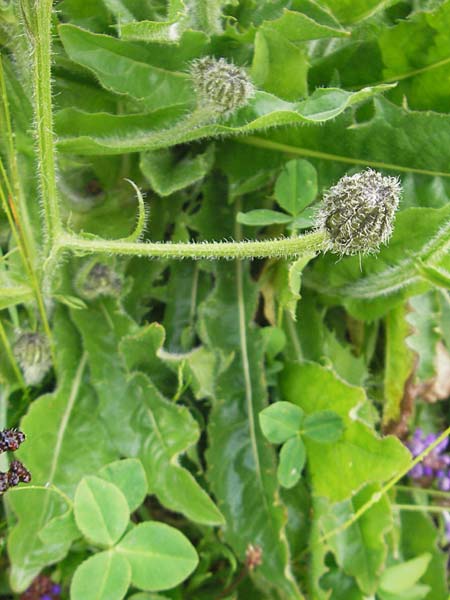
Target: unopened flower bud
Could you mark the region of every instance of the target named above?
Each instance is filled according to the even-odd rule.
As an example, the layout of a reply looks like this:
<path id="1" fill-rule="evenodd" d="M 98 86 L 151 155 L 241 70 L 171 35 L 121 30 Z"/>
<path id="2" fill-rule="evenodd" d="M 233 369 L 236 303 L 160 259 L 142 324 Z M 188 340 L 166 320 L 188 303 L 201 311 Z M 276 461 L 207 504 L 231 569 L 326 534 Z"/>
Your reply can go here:
<path id="1" fill-rule="evenodd" d="M 401 195 L 401 186 L 399 180 L 395 177 L 384 176 L 370 168 L 351 176 L 343 176 L 336 185 L 332 187 L 325 193 L 322 206 L 317 217 L 317 228 L 326 232 L 328 250 L 341 255 L 370 254 L 378 252 L 381 244 L 386 243 L 392 234 L 395 215 Z"/>
<path id="2" fill-rule="evenodd" d="M 43 335 L 37 332 L 27 332 L 20 335 L 14 346 L 14 354 L 23 373 L 24 378 L 26 385 L 36 385 L 40 383 L 51 367 L 51 356 L 50 347 L 47 338 Z"/>
<path id="3" fill-rule="evenodd" d="M 118 296 L 122 289 L 122 282 L 120 278 L 111 267 L 106 264 L 98 262 L 90 262 L 79 271 L 76 280 L 75 287 L 80 296 L 88 300 L 94 300 L 103 296 Z"/>
<path id="4" fill-rule="evenodd" d="M 198 101 L 199 106 L 211 111 L 216 116 L 229 116 L 239 108 L 246 105 L 254 93 L 254 87 L 245 71 L 241 68 L 227 61 L 223 58 L 218 59 L 209 56 L 192 61 L 190 71 Z"/>

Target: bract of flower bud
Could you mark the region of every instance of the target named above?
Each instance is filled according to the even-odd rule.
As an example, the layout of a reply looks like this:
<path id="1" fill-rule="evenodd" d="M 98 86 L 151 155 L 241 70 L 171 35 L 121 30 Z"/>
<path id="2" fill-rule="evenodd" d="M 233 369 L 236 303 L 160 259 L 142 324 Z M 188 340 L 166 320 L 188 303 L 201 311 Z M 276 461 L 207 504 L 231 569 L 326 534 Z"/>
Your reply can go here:
<path id="1" fill-rule="evenodd" d="M 13 348 L 14 354 L 23 373 L 24 378 L 26 385 L 36 385 L 40 383 L 52 365 L 50 347 L 46 337 L 40 333 L 36 332 L 25 332 L 20 335 Z"/>
<path id="2" fill-rule="evenodd" d="M 80 296 L 88 300 L 94 300 L 103 296 L 118 296 L 122 289 L 122 280 L 109 265 L 96 261 L 90 261 L 79 270 L 75 282 L 75 288 Z"/>
<path id="3" fill-rule="evenodd" d="M 218 116 L 229 116 L 239 108 L 246 105 L 254 93 L 254 87 L 244 69 L 233 64 L 222 58 L 218 59 L 208 56 L 192 61 L 190 71 L 198 101 L 198 105 Z"/>
<path id="4" fill-rule="evenodd" d="M 384 176 L 380 173 L 371 169 L 367 169 L 354 175 L 342 177 L 335 186 L 331 187 L 324 195 L 322 206 L 317 215 L 316 224 L 318 229 L 327 232 L 327 249 L 334 253 L 344 255 L 369 254 L 378 252 L 381 245 L 387 242 L 392 234 L 395 215 L 401 196 L 401 185 L 397 177 Z"/>

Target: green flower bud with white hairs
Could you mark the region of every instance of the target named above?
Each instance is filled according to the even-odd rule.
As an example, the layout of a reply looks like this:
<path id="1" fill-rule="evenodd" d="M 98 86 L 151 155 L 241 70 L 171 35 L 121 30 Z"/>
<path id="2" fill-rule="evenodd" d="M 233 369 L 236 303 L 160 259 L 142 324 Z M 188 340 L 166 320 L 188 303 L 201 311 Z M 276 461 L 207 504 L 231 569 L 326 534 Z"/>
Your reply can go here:
<path id="1" fill-rule="evenodd" d="M 244 69 L 233 64 L 222 58 L 218 59 L 208 56 L 192 61 L 190 71 L 196 93 L 199 108 L 203 108 L 217 117 L 221 116 L 228 117 L 238 109 L 246 105 L 254 93 L 254 87 Z"/>
<path id="2" fill-rule="evenodd" d="M 392 233 L 395 214 L 398 207 L 401 195 L 401 187 L 399 179 L 395 177 L 385 176 L 370 168 L 350 176 L 344 176 L 324 194 L 323 203 L 317 215 L 316 224 L 318 230 L 326 233 L 326 249 L 339 255 L 372 254 L 378 252 L 381 245 L 387 243 Z"/>
<path id="3" fill-rule="evenodd" d="M 14 354 L 23 373 L 24 378 L 26 385 L 38 385 L 52 366 L 50 346 L 46 337 L 40 333 L 36 332 L 25 332 L 19 336 L 13 348 Z"/>
<path id="4" fill-rule="evenodd" d="M 111 296 L 119 296 L 122 289 L 122 280 L 110 266 L 95 259 L 90 261 L 81 268 L 78 273 L 75 280 L 75 289 L 81 297 L 87 300 L 94 300 L 100 297 Z"/>

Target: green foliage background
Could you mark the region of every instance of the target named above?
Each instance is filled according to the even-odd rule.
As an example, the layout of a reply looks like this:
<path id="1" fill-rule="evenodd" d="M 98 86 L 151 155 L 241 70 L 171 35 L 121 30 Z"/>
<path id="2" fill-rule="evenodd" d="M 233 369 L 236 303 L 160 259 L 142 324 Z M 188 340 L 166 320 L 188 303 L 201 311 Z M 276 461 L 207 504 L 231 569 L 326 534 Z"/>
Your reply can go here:
<path id="1" fill-rule="evenodd" d="M 62 597 L 77 600 L 235 599 L 310 600 L 444 600 L 448 599 L 446 541 L 442 514 L 449 497 L 397 486 L 412 462 L 403 440 L 419 424 L 427 431 L 442 432 L 448 424 L 448 371 L 450 344 L 450 95 L 450 0 L 301 0 L 61 0 L 5 0 L 0 3 L 1 82 L 0 347 L 0 428 L 19 425 L 28 438 L 17 454 L 34 476 L 31 484 L 5 493 L 0 520 L 0 597 L 15 598 L 43 571 L 62 584 Z M 323 192 L 343 175 L 369 166 L 401 178 L 404 191 L 392 241 L 377 256 L 341 258 L 308 252 L 299 257 L 245 261 L 185 261 L 145 258 L 145 242 L 265 239 L 298 235 L 311 228 Z M 202 120 L 189 73 L 190 60 L 209 54 L 245 67 L 257 90 L 247 105 L 226 119 Z M 53 366 L 39 385 L 27 388 L 13 348 L 18 336 L 31 329 L 50 339 Z M 262 411 L 280 401 L 293 404 L 299 430 L 271 444 L 264 435 Z M 82 295 L 83 275 L 99 262 L 119 277 L 121 288 L 92 299 Z M 248 566 L 251 546 L 261 552 L 260 564 Z M 308 436 L 312 422 L 323 430 Z"/>

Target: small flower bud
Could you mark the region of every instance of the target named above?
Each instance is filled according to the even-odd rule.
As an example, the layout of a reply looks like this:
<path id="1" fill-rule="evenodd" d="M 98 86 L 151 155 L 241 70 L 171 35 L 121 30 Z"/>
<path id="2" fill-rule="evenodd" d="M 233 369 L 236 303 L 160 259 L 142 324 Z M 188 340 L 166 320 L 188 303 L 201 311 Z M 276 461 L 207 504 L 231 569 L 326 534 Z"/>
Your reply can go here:
<path id="1" fill-rule="evenodd" d="M 51 366 L 51 358 L 50 347 L 47 338 L 41 334 L 36 332 L 27 332 L 20 335 L 14 346 L 14 354 L 24 375 L 26 385 L 36 385 L 40 383 L 50 368 Z"/>
<path id="2" fill-rule="evenodd" d="M 118 296 L 122 289 L 122 282 L 120 278 L 111 267 L 103 263 L 89 261 L 79 272 L 76 278 L 75 287 L 80 296 L 88 300 L 94 300 L 102 296 Z"/>
<path id="3" fill-rule="evenodd" d="M 239 108 L 246 105 L 254 93 L 254 87 L 245 71 L 241 68 L 227 61 L 223 58 L 218 59 L 209 56 L 192 61 L 190 71 L 197 97 L 199 106 L 211 111 L 216 116 L 229 116 Z"/>
<path id="4" fill-rule="evenodd" d="M 317 216 L 317 226 L 319 230 L 324 230 L 327 235 L 327 249 L 335 253 L 343 255 L 369 254 L 378 252 L 381 244 L 386 243 L 392 234 L 394 219 L 401 195 L 401 186 L 399 180 L 395 177 L 384 176 L 370 168 L 351 176 L 343 176 L 336 185 L 332 187 L 325 193 L 322 206 Z"/>
<path id="5" fill-rule="evenodd" d="M 0 432 L 0 453 L 8 451 L 16 451 L 19 447 L 25 440 L 25 435 L 22 431 L 15 429 L 5 429 Z"/>

